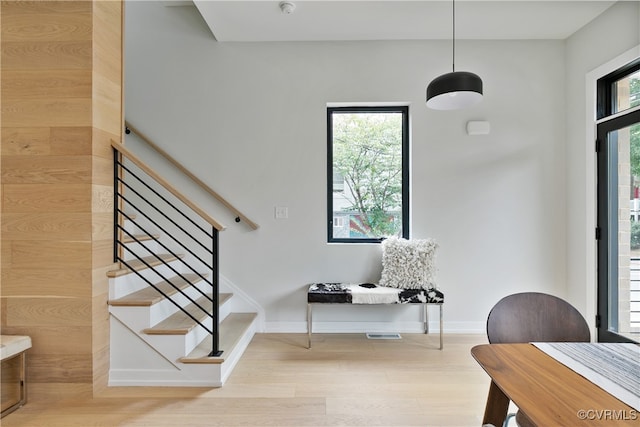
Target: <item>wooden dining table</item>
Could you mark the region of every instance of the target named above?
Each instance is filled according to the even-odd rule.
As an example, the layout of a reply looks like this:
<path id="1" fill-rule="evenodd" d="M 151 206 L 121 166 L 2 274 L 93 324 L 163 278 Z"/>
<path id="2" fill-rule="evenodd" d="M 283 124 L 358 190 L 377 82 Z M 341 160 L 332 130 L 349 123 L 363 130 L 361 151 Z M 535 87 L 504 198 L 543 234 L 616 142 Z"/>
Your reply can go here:
<path id="1" fill-rule="evenodd" d="M 596 427 L 601 426 L 640 426 L 640 412 L 617 398 L 556 360 L 532 344 L 486 344 L 473 347 L 470 353 L 491 378 L 490 386 L 484 414 L 483 423 L 501 426 L 506 417 L 510 401 L 513 401 L 534 425 L 543 427 L 582 426 Z"/>

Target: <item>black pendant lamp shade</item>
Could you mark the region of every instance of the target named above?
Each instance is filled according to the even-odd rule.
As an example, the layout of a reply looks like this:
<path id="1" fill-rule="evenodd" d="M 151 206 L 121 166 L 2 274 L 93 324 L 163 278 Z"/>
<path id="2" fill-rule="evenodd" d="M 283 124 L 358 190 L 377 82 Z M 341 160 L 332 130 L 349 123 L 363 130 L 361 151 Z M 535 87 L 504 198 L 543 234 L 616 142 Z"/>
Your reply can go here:
<path id="1" fill-rule="evenodd" d="M 440 76 L 436 78 L 428 85 L 426 93 L 426 103 L 429 108 L 440 110 L 451 110 L 465 108 L 475 104 L 482 100 L 483 92 L 483 83 L 480 77 L 474 73 L 461 71 L 455 71 L 455 0 L 452 0 L 452 61 L 452 72 Z"/>
<path id="2" fill-rule="evenodd" d="M 426 95 L 426 103 L 429 108 L 440 110 L 450 110 L 464 108 L 476 104 L 482 100 L 483 92 L 483 83 L 480 77 L 474 73 L 462 71 L 456 71 L 439 76 L 428 85 Z"/>

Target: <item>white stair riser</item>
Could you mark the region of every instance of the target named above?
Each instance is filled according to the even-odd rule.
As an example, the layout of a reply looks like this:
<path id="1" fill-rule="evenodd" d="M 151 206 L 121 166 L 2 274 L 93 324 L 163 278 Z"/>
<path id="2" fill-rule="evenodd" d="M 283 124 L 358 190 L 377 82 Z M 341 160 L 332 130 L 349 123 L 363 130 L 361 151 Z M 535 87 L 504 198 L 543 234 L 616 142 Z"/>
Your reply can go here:
<path id="1" fill-rule="evenodd" d="M 150 233 L 156 233 L 156 227 L 151 225 L 145 218 L 140 215 L 134 214 L 136 215 L 135 222 L 127 219 L 124 220 L 124 229 L 128 232 L 132 234 L 145 234 L 145 230 Z M 136 225 L 137 222 L 140 226 Z"/>
<path id="2" fill-rule="evenodd" d="M 163 300 L 150 306 L 110 306 L 110 312 L 117 316 L 120 320 L 133 330 L 136 331 L 151 327 L 164 320 L 179 310 L 177 306 L 167 299 Z M 194 301 L 202 296 L 198 289 L 204 293 L 211 293 L 210 287 L 204 280 L 196 283 L 194 287 L 188 287 L 182 291 Z M 183 307 L 191 303 L 189 299 L 183 295 L 179 294 L 174 294 L 171 299 Z"/>
<path id="3" fill-rule="evenodd" d="M 143 277 L 152 283 L 156 283 L 163 280 L 159 274 L 167 278 L 174 277 L 176 274 L 167 265 L 155 266 L 157 273 L 150 269 L 146 269 L 109 279 L 109 299 L 117 299 L 123 297 L 129 294 L 145 288 L 149 286 L 145 280 L 141 279 L 138 275 Z M 181 260 L 175 260 L 168 263 L 172 268 L 180 273 L 184 273 L 185 267 Z"/>
<path id="4" fill-rule="evenodd" d="M 147 342 L 157 351 L 170 360 L 175 361 L 187 355 L 210 334 L 204 328 L 197 326 L 186 334 L 182 335 L 148 335 L 141 337 Z M 211 329 L 211 320 L 209 317 L 204 323 L 207 328 Z"/>
<path id="5" fill-rule="evenodd" d="M 227 301 L 223 304 L 219 306 L 219 322 L 222 322 L 232 311 L 232 306 L 231 302 L 235 298 L 231 297 L 230 300 Z"/>
<path id="6" fill-rule="evenodd" d="M 122 255 L 125 260 L 128 260 L 150 256 L 156 253 L 166 252 L 166 250 L 161 250 L 160 246 L 156 240 L 145 240 L 143 241 L 126 243 L 125 247 Z"/>
<path id="7" fill-rule="evenodd" d="M 183 290 L 184 294 L 177 293 L 171 296 L 171 300 L 177 303 L 181 307 L 185 307 L 205 294 L 211 294 L 211 286 L 206 282 L 201 280 L 194 285 Z M 177 306 L 167 299 L 163 299 L 162 301 L 150 307 L 149 314 L 151 325 L 155 325 L 175 313 L 179 310 Z"/>
<path id="8" fill-rule="evenodd" d="M 189 253 L 186 258 L 187 262 L 193 268 L 199 271 L 207 271 L 211 274 L 211 269 L 212 259 L 210 254 L 198 254 L 199 257 L 204 261 L 209 263 L 209 266 L 202 262 L 194 256 Z"/>

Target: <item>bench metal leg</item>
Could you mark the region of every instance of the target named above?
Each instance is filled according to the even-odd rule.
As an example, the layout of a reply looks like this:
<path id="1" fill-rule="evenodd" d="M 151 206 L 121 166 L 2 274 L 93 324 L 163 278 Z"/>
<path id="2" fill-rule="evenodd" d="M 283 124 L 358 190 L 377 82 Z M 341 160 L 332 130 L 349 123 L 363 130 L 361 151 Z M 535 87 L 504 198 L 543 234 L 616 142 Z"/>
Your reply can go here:
<path id="1" fill-rule="evenodd" d="M 429 333 L 429 304 L 423 304 L 424 306 L 424 310 L 422 311 L 423 315 L 424 329 L 424 333 L 427 334 Z M 440 309 L 440 349 L 441 351 L 443 347 L 442 336 L 443 329 L 442 320 L 442 306 L 445 304 L 437 304 L 439 309 Z"/>
<path id="2" fill-rule="evenodd" d="M 439 304 L 439 318 L 440 338 L 440 345 L 439 349 L 442 350 L 443 348 L 443 304 Z"/>
<path id="3" fill-rule="evenodd" d="M 437 304 L 439 308 L 439 349 L 442 350 L 443 348 L 443 304 Z M 424 333 L 427 334 L 429 333 L 429 325 L 428 308 L 428 304 L 423 304 L 424 306 L 423 314 L 424 318 Z"/>
<path id="4" fill-rule="evenodd" d="M 428 308 L 428 304 L 423 304 L 423 313 L 424 329 L 424 333 L 427 334 L 429 333 L 429 325 Z"/>
<path id="5" fill-rule="evenodd" d="M 312 306 L 309 302 L 307 305 L 307 325 L 308 345 L 308 349 L 312 348 L 311 347 L 311 343 L 312 325 Z"/>
<path id="6" fill-rule="evenodd" d="M 26 368 L 26 350 L 24 350 L 19 353 L 3 360 L 2 362 L 9 363 L 15 363 L 17 360 L 18 368 L 18 378 L 17 378 L 19 390 L 18 400 L 9 406 L 3 409 L 0 413 L 0 419 L 13 412 L 24 405 L 27 401 Z M 3 399 L 7 397 L 3 395 Z M 7 396 L 12 398 L 14 396 Z M 3 394 L 5 391 L 3 388 Z"/>
<path id="7" fill-rule="evenodd" d="M 312 326 L 312 304 L 308 302 L 307 307 L 307 342 L 308 340 L 307 348 L 310 349 L 311 348 Z M 434 304 L 439 306 L 439 349 L 442 350 L 443 348 L 443 304 Z M 423 315 L 424 333 L 429 335 L 429 327 L 428 304 L 424 304 Z"/>

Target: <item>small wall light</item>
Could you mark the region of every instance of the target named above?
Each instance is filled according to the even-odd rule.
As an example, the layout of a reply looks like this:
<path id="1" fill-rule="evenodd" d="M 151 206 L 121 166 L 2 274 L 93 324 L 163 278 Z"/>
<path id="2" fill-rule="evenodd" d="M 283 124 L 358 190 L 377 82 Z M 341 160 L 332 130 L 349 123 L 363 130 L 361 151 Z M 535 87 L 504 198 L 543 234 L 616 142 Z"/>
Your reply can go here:
<path id="1" fill-rule="evenodd" d="M 467 134 L 470 135 L 486 135 L 490 133 L 490 123 L 487 121 L 469 121 L 466 126 Z"/>

